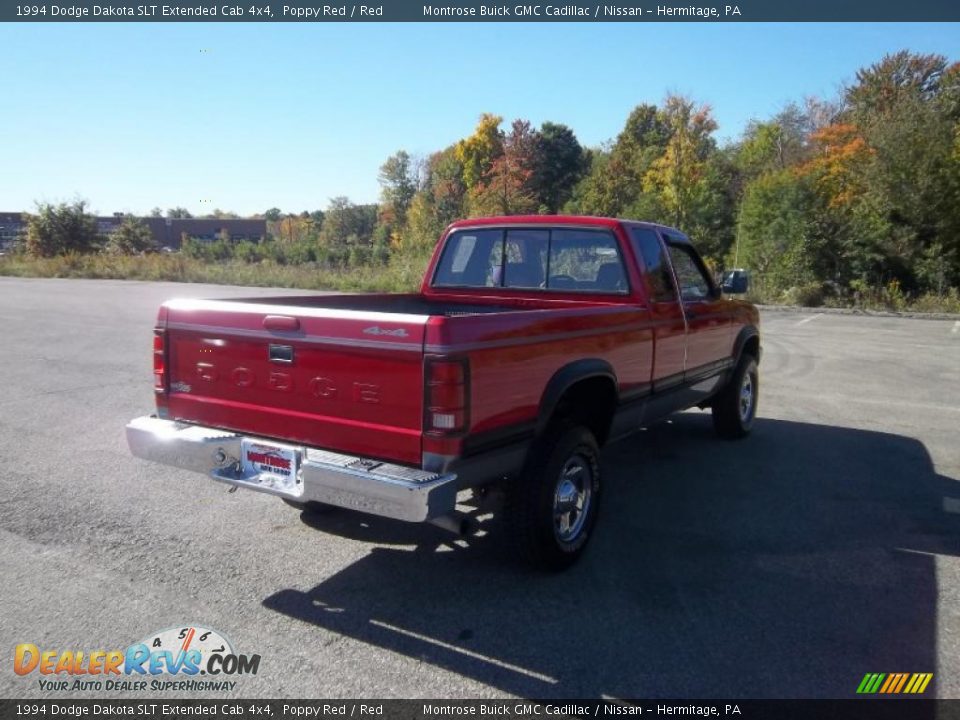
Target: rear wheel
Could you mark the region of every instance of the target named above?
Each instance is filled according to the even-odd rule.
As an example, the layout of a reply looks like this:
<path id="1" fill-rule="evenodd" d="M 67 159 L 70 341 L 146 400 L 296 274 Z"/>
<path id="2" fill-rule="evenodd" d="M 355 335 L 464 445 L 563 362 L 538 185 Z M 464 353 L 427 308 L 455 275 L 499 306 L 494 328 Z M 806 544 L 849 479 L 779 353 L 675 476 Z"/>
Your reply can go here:
<path id="1" fill-rule="evenodd" d="M 514 544 L 526 560 L 539 567 L 551 570 L 563 570 L 575 563 L 583 552 L 591 535 L 597 518 L 600 490 L 599 450 L 593 434 L 583 426 L 563 425 L 548 430 L 533 451 L 525 472 L 509 490 L 506 507 L 507 520 Z"/>
<path id="2" fill-rule="evenodd" d="M 744 437 L 751 431 L 755 417 L 759 393 L 759 377 L 756 359 L 751 355 L 743 355 L 728 383 L 712 403 L 712 410 L 714 427 L 719 436 L 726 439 L 736 439 Z"/>

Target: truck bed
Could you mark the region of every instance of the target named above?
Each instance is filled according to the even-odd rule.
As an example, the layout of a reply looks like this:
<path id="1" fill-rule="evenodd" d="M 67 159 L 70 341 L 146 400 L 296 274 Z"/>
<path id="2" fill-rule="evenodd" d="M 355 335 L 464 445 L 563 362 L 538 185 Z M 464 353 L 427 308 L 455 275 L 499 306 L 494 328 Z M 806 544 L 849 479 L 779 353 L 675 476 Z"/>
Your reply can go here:
<path id="1" fill-rule="evenodd" d="M 496 304 L 479 299 L 475 302 L 456 301 L 428 297 L 418 294 L 331 294 L 324 295 L 242 299 L 232 298 L 221 302 L 236 302 L 287 307 L 291 308 L 328 309 L 414 315 L 452 317 L 498 313 L 504 313 L 567 307 L 593 303 L 542 300 L 538 301 L 525 300 L 505 301 L 501 297 Z"/>
<path id="2" fill-rule="evenodd" d="M 518 374 L 512 363 L 538 357 L 553 364 L 572 335 L 585 340 L 623 322 L 623 307 L 590 301 L 475 297 L 432 298 L 413 294 L 381 295 L 338 294 L 215 300 L 172 300 L 164 304 L 158 324 L 166 354 L 165 392 L 157 400 L 166 403 L 167 418 L 396 462 L 420 465 L 422 453 L 426 357 L 463 356 L 474 349 L 491 348 L 475 357 L 473 422 L 496 422 L 490 403 L 505 392 L 515 394 Z M 511 369 L 509 377 L 484 367 L 489 363 Z M 489 351 L 509 346 L 516 349 L 505 357 Z M 519 405 L 516 410 L 527 415 L 533 408 Z"/>

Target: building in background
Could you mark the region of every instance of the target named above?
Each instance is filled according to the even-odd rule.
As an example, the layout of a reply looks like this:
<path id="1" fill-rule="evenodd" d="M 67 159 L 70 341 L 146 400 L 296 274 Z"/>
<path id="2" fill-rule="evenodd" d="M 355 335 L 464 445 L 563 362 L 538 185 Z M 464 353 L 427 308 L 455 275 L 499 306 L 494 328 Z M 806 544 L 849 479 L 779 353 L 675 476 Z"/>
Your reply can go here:
<path id="1" fill-rule="evenodd" d="M 0 212 L 0 250 L 6 250 L 15 243 L 26 230 L 26 223 L 24 213 L 16 212 Z"/>
<path id="2" fill-rule="evenodd" d="M 262 219 L 173 218 L 153 217 L 137 218 L 148 227 L 157 246 L 179 250 L 184 239 L 194 239 L 204 242 L 212 242 L 221 238 L 227 238 L 232 242 L 248 241 L 261 242 L 267 237 L 266 221 Z M 15 212 L 0 212 L 0 249 L 9 248 L 13 243 L 26 234 L 27 224 L 27 213 Z M 95 218 L 100 234 L 107 236 L 116 230 L 123 222 L 125 214 L 116 212 L 113 216 L 99 216 Z"/>
<path id="3" fill-rule="evenodd" d="M 212 242 L 221 238 L 226 238 L 233 242 L 247 241 L 260 242 L 265 239 L 267 234 L 265 219 L 214 219 L 200 218 L 178 219 L 149 217 L 141 219 L 150 229 L 158 246 L 179 249 L 184 239 L 194 239 L 204 242 Z"/>

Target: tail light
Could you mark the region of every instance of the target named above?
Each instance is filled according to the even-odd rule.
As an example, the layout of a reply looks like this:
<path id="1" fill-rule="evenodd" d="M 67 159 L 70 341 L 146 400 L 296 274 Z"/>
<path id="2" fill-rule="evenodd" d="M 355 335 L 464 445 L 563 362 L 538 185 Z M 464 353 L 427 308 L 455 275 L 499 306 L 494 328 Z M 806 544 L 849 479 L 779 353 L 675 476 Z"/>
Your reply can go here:
<path id="1" fill-rule="evenodd" d="M 166 364 L 166 332 L 163 330 L 155 330 L 153 344 L 153 359 L 154 389 L 157 394 L 166 394 L 168 390 L 168 378 Z"/>
<path id="2" fill-rule="evenodd" d="M 425 379 L 425 431 L 448 435 L 466 431 L 468 424 L 469 387 L 469 367 L 466 360 L 428 360 L 426 364 Z"/>

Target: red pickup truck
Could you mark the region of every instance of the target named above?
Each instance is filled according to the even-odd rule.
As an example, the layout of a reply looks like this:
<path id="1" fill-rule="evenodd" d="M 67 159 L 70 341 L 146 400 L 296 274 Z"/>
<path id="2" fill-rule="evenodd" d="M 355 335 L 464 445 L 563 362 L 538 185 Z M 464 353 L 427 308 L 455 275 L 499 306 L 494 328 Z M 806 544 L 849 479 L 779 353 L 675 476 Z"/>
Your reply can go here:
<path id="1" fill-rule="evenodd" d="M 153 344 L 156 413 L 130 421 L 125 432 L 133 455 L 210 475 L 214 480 L 279 496 L 297 507 L 340 506 L 389 518 L 463 528 L 456 506 L 458 491 L 503 488 L 505 517 L 520 550 L 537 565 L 560 570 L 578 559 L 596 524 L 601 489 L 600 446 L 673 413 L 694 406 L 711 408 L 717 432 L 728 439 L 750 432 L 758 400 L 759 320 L 753 305 L 725 297 L 687 237 L 677 230 L 648 223 L 592 217 L 524 216 L 472 219 L 451 224 L 438 244 L 419 293 L 284 297 L 243 300 L 170 300 L 159 309 Z"/>

